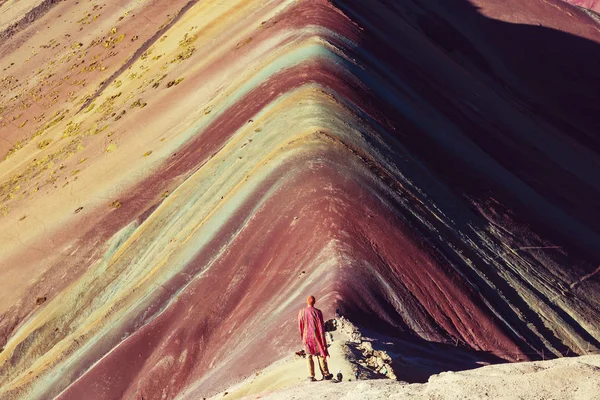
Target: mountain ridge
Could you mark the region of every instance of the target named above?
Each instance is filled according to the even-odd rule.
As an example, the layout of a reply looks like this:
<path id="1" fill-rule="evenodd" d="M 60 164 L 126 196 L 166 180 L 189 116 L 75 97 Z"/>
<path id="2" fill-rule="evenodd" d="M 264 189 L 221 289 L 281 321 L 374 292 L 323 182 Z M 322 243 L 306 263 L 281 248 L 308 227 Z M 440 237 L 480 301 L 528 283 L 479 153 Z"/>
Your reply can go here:
<path id="1" fill-rule="evenodd" d="M 588 14 L 558 2 L 529 1 L 522 14 L 508 13 L 511 5 L 486 1 L 442 3 L 432 1 L 403 3 L 339 1 L 252 1 L 242 2 L 131 2 L 124 6 L 59 2 L 4 43 L 2 113 L 2 225 L 4 293 L 0 298 L 0 391 L 6 398 L 159 398 L 174 398 L 192 383 L 211 394 L 283 357 L 297 346 L 294 315 L 309 291 L 330 317 L 336 310 L 359 326 L 412 346 L 430 364 L 452 368 L 434 355 L 450 343 L 474 357 L 496 362 L 585 354 L 600 348 L 598 272 L 600 234 L 598 152 L 594 67 L 600 58 L 600 33 Z M 49 25 L 62 17 L 69 23 Z"/>

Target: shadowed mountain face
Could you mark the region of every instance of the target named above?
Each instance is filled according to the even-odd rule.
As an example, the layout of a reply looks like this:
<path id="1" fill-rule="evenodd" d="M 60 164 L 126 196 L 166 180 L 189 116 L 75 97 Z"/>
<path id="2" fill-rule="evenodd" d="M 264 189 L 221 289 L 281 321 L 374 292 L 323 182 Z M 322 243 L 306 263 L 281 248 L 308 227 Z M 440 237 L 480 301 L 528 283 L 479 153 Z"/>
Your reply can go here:
<path id="1" fill-rule="evenodd" d="M 557 0 L 349 1 L 302 0 L 160 1 L 109 3 L 0 0 L 0 113 L 0 242 L 0 397 L 34 399 L 199 398 L 213 393 L 287 355 L 299 346 L 295 317 L 306 296 L 313 293 L 328 319 L 337 310 L 371 335 L 388 342 L 408 373 L 419 368 L 430 372 L 473 367 L 480 363 L 567 356 L 600 349 L 600 101 L 600 26 L 591 13 Z"/>

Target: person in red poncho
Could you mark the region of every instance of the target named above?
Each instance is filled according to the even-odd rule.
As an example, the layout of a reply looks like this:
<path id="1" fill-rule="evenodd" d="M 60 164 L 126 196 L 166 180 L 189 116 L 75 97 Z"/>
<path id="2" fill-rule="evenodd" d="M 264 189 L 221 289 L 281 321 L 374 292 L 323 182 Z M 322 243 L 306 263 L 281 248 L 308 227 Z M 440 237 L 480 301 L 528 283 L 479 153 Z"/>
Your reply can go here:
<path id="1" fill-rule="evenodd" d="M 329 355 L 327 347 L 322 311 L 314 307 L 315 301 L 314 295 L 307 298 L 307 307 L 300 310 L 298 317 L 298 322 L 301 335 L 305 349 L 309 373 L 309 381 L 315 381 L 314 363 L 313 358 L 316 357 L 322 374 L 324 379 L 329 380 L 333 378 L 333 374 L 330 374 L 326 359 Z"/>

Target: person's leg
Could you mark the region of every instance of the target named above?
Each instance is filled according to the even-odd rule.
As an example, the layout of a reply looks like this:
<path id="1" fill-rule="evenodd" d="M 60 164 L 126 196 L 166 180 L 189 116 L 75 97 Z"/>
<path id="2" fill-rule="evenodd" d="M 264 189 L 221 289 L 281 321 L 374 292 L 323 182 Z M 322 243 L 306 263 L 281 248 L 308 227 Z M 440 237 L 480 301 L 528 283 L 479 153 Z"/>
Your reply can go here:
<path id="1" fill-rule="evenodd" d="M 319 355 L 315 355 L 317 356 L 313 356 L 317 359 L 317 363 L 320 371 L 323 377 L 326 375 L 323 370 L 322 357 Z"/>
<path id="2" fill-rule="evenodd" d="M 314 378 L 315 374 L 314 367 L 313 357 L 312 355 L 307 353 L 306 356 L 308 369 L 309 371 L 309 377 L 310 377 Z"/>
<path id="3" fill-rule="evenodd" d="M 326 358 L 321 356 L 318 356 L 318 358 L 322 375 L 325 377 L 329 376 L 330 374 L 327 363 Z"/>

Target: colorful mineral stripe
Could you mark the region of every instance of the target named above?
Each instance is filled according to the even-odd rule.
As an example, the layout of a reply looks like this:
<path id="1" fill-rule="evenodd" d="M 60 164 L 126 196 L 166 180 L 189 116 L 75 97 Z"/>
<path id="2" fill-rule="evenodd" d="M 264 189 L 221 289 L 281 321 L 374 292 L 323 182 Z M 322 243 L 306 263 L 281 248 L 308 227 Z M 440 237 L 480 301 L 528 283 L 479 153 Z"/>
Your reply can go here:
<path id="1" fill-rule="evenodd" d="M 600 31 L 596 14 L 558 0 L 220 0 L 118 1 L 0 0 L 0 399 L 196 399 L 210 396 L 298 350 L 297 312 L 308 292 L 315 295 L 327 320 L 338 311 L 362 329 L 396 342 L 407 369 L 473 368 L 481 363 L 568 356 L 600 349 L 600 73 Z"/>

